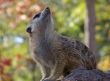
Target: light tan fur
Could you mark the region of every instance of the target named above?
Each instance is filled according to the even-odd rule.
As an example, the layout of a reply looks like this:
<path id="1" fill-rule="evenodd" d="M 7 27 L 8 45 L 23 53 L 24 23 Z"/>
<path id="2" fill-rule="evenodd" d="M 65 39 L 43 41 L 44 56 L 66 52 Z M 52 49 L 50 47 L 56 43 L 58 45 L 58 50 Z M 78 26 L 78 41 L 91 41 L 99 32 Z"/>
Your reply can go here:
<path id="1" fill-rule="evenodd" d="M 30 32 L 28 29 L 27 31 L 29 34 L 30 43 L 32 54 L 33 59 L 34 59 L 39 66 L 41 70 L 42 74 L 42 81 L 53 81 L 57 80 L 61 75 L 65 76 L 71 72 L 74 69 L 78 68 L 83 67 L 87 69 L 95 69 L 96 67 L 96 62 L 95 55 L 90 51 L 88 47 L 87 47 L 82 43 L 78 41 L 73 39 L 73 40 L 67 37 L 62 36 L 57 34 L 54 30 L 54 26 L 51 14 L 49 8 L 47 8 L 40 12 L 40 17 L 38 14 L 34 16 L 31 22 L 29 23 L 27 28 L 31 28 Z"/>

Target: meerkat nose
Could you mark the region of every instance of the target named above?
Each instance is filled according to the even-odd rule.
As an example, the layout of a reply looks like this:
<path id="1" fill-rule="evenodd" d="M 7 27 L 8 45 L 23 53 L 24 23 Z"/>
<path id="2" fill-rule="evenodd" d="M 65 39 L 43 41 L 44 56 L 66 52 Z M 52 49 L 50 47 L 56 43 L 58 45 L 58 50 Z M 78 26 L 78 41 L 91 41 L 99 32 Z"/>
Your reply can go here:
<path id="1" fill-rule="evenodd" d="M 31 33 L 31 27 L 29 27 L 25 30 L 29 33 Z"/>
<path id="2" fill-rule="evenodd" d="M 50 9 L 51 8 L 47 7 L 44 9 L 48 12 L 50 12 Z"/>
<path id="3" fill-rule="evenodd" d="M 49 7 L 46 7 L 46 10 L 50 10 Z"/>

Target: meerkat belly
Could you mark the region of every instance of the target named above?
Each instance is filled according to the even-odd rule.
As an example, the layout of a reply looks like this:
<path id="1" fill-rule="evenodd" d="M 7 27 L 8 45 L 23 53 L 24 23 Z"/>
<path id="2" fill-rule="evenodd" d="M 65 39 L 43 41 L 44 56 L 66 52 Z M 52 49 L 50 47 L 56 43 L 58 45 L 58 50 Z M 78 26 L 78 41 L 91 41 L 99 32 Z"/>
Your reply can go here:
<path id="1" fill-rule="evenodd" d="M 33 54 L 31 54 L 33 59 L 37 62 L 44 65 L 49 67 L 50 66 L 54 66 L 55 62 L 55 59 L 52 55 L 54 54 L 51 54 L 49 50 L 46 50 L 48 49 L 43 47 L 37 46 L 33 48 L 32 53 Z"/>

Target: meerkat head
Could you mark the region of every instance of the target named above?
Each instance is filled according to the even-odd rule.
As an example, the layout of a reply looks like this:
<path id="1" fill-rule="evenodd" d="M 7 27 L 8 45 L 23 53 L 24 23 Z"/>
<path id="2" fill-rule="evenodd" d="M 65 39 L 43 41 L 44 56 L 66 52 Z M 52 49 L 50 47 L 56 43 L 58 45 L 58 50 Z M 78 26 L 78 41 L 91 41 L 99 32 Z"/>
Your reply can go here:
<path id="1" fill-rule="evenodd" d="M 53 23 L 50 10 L 49 7 L 46 7 L 45 9 L 38 13 L 34 15 L 32 19 L 29 23 L 26 29 L 26 30 L 30 35 L 37 34 L 42 34 L 46 32 L 49 33 L 46 31 L 51 31 L 49 30 L 53 29 Z"/>

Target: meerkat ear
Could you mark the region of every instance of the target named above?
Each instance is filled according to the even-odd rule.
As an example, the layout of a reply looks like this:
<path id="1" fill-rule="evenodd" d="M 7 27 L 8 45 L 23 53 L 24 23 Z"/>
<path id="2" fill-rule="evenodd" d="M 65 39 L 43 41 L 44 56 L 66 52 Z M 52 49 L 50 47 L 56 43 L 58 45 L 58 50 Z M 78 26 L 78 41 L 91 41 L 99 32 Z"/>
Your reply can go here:
<path id="1" fill-rule="evenodd" d="M 30 27 L 29 26 L 26 30 L 26 32 L 31 33 L 32 33 L 32 28 Z"/>

